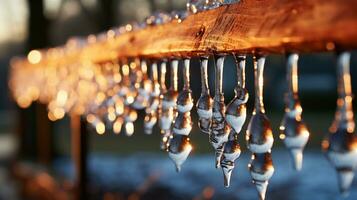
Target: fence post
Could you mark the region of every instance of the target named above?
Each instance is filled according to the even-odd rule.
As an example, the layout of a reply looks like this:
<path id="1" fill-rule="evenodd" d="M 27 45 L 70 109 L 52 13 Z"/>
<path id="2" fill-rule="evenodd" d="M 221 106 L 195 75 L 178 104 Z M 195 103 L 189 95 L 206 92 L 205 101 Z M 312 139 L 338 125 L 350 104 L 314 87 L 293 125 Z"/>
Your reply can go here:
<path id="1" fill-rule="evenodd" d="M 87 164 L 88 146 L 87 148 L 88 142 L 88 136 L 86 132 L 87 124 L 85 120 L 80 117 L 82 116 L 76 115 L 71 115 L 71 133 L 72 145 L 71 143 L 72 149 L 72 157 L 75 168 L 75 200 L 87 200 L 87 185 L 88 179 L 87 174 Z"/>

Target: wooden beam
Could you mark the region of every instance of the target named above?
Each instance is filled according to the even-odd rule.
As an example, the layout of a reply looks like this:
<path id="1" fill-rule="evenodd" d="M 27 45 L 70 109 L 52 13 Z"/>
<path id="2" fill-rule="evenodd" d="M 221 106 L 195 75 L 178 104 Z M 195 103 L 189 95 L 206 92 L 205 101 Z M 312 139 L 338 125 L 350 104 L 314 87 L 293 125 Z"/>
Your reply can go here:
<path id="1" fill-rule="evenodd" d="M 148 27 L 144 29 L 129 32 L 113 37 L 112 31 L 109 37 L 103 40 L 92 36 L 88 37 L 88 44 L 79 48 L 74 41 L 67 42 L 66 50 L 54 56 L 50 50 L 43 54 L 43 58 L 39 65 L 45 66 L 49 63 L 56 63 L 62 65 L 69 65 L 79 62 L 86 62 L 101 63 L 124 58 L 140 57 L 157 58 L 157 59 L 175 57 L 192 57 L 205 54 L 220 53 L 229 53 L 233 52 L 262 54 L 273 53 L 305 53 L 331 51 L 351 50 L 357 48 L 357 0 L 312 0 L 242 0 L 238 3 L 222 6 L 218 8 L 191 15 L 181 22 L 175 21 L 166 24 Z M 27 65 L 29 61 L 18 59 L 19 65 Z"/>
<path id="2" fill-rule="evenodd" d="M 337 0 L 243 0 L 241 2 L 189 16 L 181 24 L 175 21 L 162 25 L 150 27 L 145 29 L 124 34 L 111 40 L 93 45 L 86 49 L 86 57 L 90 56 L 95 61 L 100 62 L 109 60 L 116 56 L 121 57 L 132 57 L 145 56 L 158 58 L 176 56 L 195 56 L 215 52 L 232 52 L 257 53 L 316 52 L 338 50 L 347 50 L 357 48 L 357 0 L 346 0 L 342 2 Z"/>

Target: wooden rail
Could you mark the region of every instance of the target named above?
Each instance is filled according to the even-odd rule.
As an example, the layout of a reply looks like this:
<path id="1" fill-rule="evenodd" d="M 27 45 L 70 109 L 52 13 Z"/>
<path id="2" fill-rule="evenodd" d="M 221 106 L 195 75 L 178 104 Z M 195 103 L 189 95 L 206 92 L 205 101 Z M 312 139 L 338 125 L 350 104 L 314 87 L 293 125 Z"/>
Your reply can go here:
<path id="1" fill-rule="evenodd" d="M 237 52 L 246 53 L 280 53 L 295 52 L 302 53 L 357 49 L 357 0 L 268 0 L 242 0 L 238 3 L 224 6 L 214 9 L 191 15 L 181 22 L 175 21 L 166 24 L 148 27 L 144 29 L 128 32 L 117 36 L 113 35 L 114 31 L 108 31 L 107 37 L 104 41 L 92 36 L 88 37 L 88 44 L 81 48 L 72 48 L 64 54 L 47 59 L 45 53 L 41 63 L 54 62 L 65 64 L 76 62 L 80 60 L 89 61 L 96 63 L 106 62 L 117 58 L 146 57 L 154 58 L 196 56 L 204 54 Z"/>
<path id="2" fill-rule="evenodd" d="M 357 48 L 357 0 L 298 0 L 242 0 L 241 2 L 189 16 L 181 24 L 174 20 L 170 23 L 124 34 L 114 39 L 99 43 L 88 49 L 88 55 L 94 55 L 93 60 L 100 62 L 116 57 L 137 57 L 143 56 L 159 58 L 177 56 L 195 56 L 212 52 L 231 52 L 236 51 L 250 53 L 254 52 L 267 53 L 306 52 L 319 52 L 343 49 L 344 50 Z M 107 51 L 97 51 L 104 49 L 105 46 Z"/>

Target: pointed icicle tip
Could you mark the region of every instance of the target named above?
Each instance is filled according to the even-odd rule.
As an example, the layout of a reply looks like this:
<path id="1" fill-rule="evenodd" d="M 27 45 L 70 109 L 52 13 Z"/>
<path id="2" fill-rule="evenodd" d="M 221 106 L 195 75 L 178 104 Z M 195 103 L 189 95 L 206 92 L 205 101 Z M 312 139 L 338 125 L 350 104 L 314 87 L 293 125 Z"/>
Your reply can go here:
<path id="1" fill-rule="evenodd" d="M 224 167 L 222 167 L 223 172 L 224 176 L 224 185 L 227 189 L 230 185 L 230 182 L 232 171 L 231 169 L 228 169 Z"/>
<path id="2" fill-rule="evenodd" d="M 351 170 L 339 170 L 337 171 L 338 175 L 339 187 L 341 195 L 345 197 L 348 196 L 350 187 L 352 183 L 354 175 L 354 172 Z"/>
<path id="3" fill-rule="evenodd" d="M 258 193 L 260 200 L 265 200 L 266 193 L 268 185 L 268 182 L 266 181 L 254 181 L 254 183 L 258 192 Z"/>
<path id="4" fill-rule="evenodd" d="M 303 155 L 303 150 L 301 149 L 297 149 L 298 148 L 294 149 L 291 149 L 290 151 L 292 158 L 293 166 L 296 171 L 300 171 L 302 169 Z"/>
<path id="5" fill-rule="evenodd" d="M 181 171 L 181 165 L 177 164 L 175 164 L 177 174 L 178 173 Z"/>

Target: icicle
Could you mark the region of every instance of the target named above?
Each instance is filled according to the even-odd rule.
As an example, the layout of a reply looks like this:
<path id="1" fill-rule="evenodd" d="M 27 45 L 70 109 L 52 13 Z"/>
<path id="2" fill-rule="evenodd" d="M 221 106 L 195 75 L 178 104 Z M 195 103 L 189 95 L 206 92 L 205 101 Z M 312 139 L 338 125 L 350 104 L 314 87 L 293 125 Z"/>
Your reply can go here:
<path id="1" fill-rule="evenodd" d="M 285 96 L 286 105 L 285 108 L 285 114 L 280 126 L 280 137 L 290 152 L 293 162 L 295 170 L 300 170 L 302 167 L 303 150 L 308 140 L 309 136 L 309 132 L 305 124 L 302 119 L 302 108 L 299 101 L 298 94 L 298 54 L 292 54 L 288 56 L 287 67 L 287 72 L 288 90 Z"/>
<path id="2" fill-rule="evenodd" d="M 228 141 L 228 137 L 231 129 L 225 119 L 225 111 L 224 96 L 222 88 L 223 86 L 223 78 L 224 56 L 216 56 L 215 59 L 215 95 L 213 101 L 213 110 L 211 130 L 209 137 L 210 142 L 214 148 L 215 152 L 216 168 L 220 167 L 221 158 L 223 153 L 224 143 Z"/>
<path id="3" fill-rule="evenodd" d="M 266 193 L 268 185 L 268 181 L 272 176 L 274 172 L 274 168 L 273 165 L 270 151 L 266 153 L 253 153 L 251 160 L 248 166 L 249 170 L 250 170 L 251 176 L 258 192 L 260 200 L 264 200 L 265 198 Z"/>
<path id="4" fill-rule="evenodd" d="M 134 97 L 134 99 L 132 103 L 130 103 L 130 106 L 134 108 L 132 109 L 141 109 L 143 106 L 143 97 L 139 92 L 140 82 L 141 84 L 142 78 L 142 73 L 140 69 L 139 70 L 140 65 L 140 61 L 137 57 L 136 59 L 129 63 L 129 74 L 130 86 L 129 88 L 132 93 L 136 95 L 132 96 Z"/>
<path id="5" fill-rule="evenodd" d="M 180 171 L 181 167 L 183 163 L 187 158 L 192 148 L 189 137 L 188 136 L 192 129 L 192 125 L 191 114 L 190 112 L 193 106 L 192 92 L 190 88 L 190 59 L 184 59 L 184 68 L 183 72 L 184 78 L 184 86 L 183 90 L 179 94 L 177 101 L 177 107 L 178 115 L 175 120 L 173 128 L 173 136 L 170 142 L 168 149 L 170 158 L 174 161 L 177 171 Z"/>
<path id="6" fill-rule="evenodd" d="M 235 89 L 235 96 L 233 100 L 228 104 L 226 114 L 226 119 L 229 125 L 234 129 L 236 133 L 239 133 L 246 119 L 246 104 L 248 100 L 248 92 L 245 88 L 245 63 L 246 57 L 244 56 L 235 55 L 237 70 L 237 85 Z"/>
<path id="7" fill-rule="evenodd" d="M 337 107 L 334 121 L 329 130 L 330 134 L 322 143 L 322 147 L 332 165 L 336 168 L 338 176 L 340 192 L 344 195 L 347 195 L 352 182 L 355 170 L 357 166 L 357 138 L 354 132 L 355 128 L 352 105 L 352 95 L 350 71 L 350 53 L 344 52 L 338 56 L 337 70 L 338 86 L 338 94 Z"/>
<path id="8" fill-rule="evenodd" d="M 207 71 L 208 63 L 208 57 L 202 57 L 200 58 L 201 68 L 201 87 L 202 87 L 201 91 L 201 95 L 197 102 L 196 106 L 198 115 L 199 117 L 199 121 L 198 125 L 202 132 L 209 134 L 210 132 L 212 117 L 212 111 L 213 101 L 210 95 L 208 81 L 208 75 Z"/>
<path id="9" fill-rule="evenodd" d="M 152 75 L 152 93 L 150 94 L 149 105 L 145 110 L 146 114 L 144 120 L 144 130 L 146 134 L 151 134 L 154 126 L 157 122 L 157 111 L 159 106 L 160 90 L 160 85 L 158 79 L 158 68 L 157 63 L 154 62 L 151 66 Z"/>
<path id="10" fill-rule="evenodd" d="M 263 101 L 263 74 L 265 61 L 265 57 L 260 57 L 258 58 L 254 57 L 254 65 L 255 87 L 255 108 L 247 129 L 246 135 L 247 147 L 253 154 L 249 167 L 253 182 L 256 186 L 258 192 L 261 199 L 265 199 L 265 195 L 269 179 L 270 179 L 273 174 L 274 170 L 270 153 L 274 140 L 271 126 L 269 120 L 265 114 L 265 111 Z"/>
<path id="11" fill-rule="evenodd" d="M 245 87 L 245 63 L 246 57 L 239 55 L 234 55 L 236 63 L 237 73 L 237 84 L 235 90 L 235 96 L 229 104 L 227 108 L 226 115 L 226 120 L 228 124 L 232 127 L 231 131 L 229 135 L 229 140 L 224 145 L 223 156 L 221 162 L 221 166 L 225 177 L 224 182 L 225 186 L 229 187 L 230 183 L 230 179 L 235 163 L 235 161 L 239 156 L 241 152 L 240 147 L 238 141 L 238 135 L 246 119 L 246 103 L 248 100 L 248 93 Z"/>
<path id="12" fill-rule="evenodd" d="M 122 74 L 121 87 L 118 94 L 124 101 L 125 106 L 129 106 L 130 105 L 134 102 L 135 98 L 137 95 L 137 90 L 133 87 L 129 76 L 130 72 L 130 70 L 129 65 L 125 64 L 124 63 L 121 67 Z"/>
<path id="13" fill-rule="evenodd" d="M 238 134 L 233 130 L 235 129 L 231 129 L 231 132 L 230 132 L 228 141 L 224 144 L 223 155 L 221 161 L 221 165 L 224 176 L 224 183 L 225 187 L 229 187 L 230 185 L 230 181 L 232 172 L 235 166 L 235 160 L 239 157 L 241 152 L 240 147 L 238 140 Z"/>
<path id="14" fill-rule="evenodd" d="M 178 81 L 177 77 L 178 69 L 178 60 L 172 60 L 171 63 L 171 73 L 170 88 L 163 94 L 162 99 L 160 121 L 160 125 L 162 132 L 162 143 L 161 147 L 166 150 L 168 146 L 171 133 L 170 129 L 175 117 L 176 113 L 176 102 L 178 94 Z"/>
<path id="15" fill-rule="evenodd" d="M 117 66 L 113 69 L 114 71 L 113 79 L 116 84 L 115 85 L 113 89 L 114 94 L 112 98 L 112 100 L 114 104 L 116 118 L 112 125 L 112 129 L 115 134 L 119 134 L 121 132 L 123 124 L 124 124 L 124 116 L 123 118 L 124 111 L 124 107 L 125 107 L 123 98 L 122 97 L 120 94 L 122 86 L 122 77 L 119 70 L 119 65 L 115 65 Z"/>
<path id="16" fill-rule="evenodd" d="M 124 103 L 123 110 L 117 109 L 116 108 L 116 112 L 120 111 L 120 112 L 124 113 L 122 114 L 124 122 L 124 126 L 125 132 L 127 136 L 131 136 L 134 132 L 134 124 L 133 124 L 137 118 L 137 113 L 131 106 L 134 102 L 138 93 L 137 87 L 136 89 L 135 87 L 136 77 L 137 75 L 136 70 L 137 64 L 131 61 L 130 66 L 124 63 L 121 67 L 122 75 L 122 79 L 120 83 L 121 86 L 118 93 L 118 97 L 122 99 L 123 99 Z"/>
<path id="17" fill-rule="evenodd" d="M 160 93 L 159 100 L 158 115 L 160 131 L 161 136 L 160 147 L 163 150 L 167 149 L 167 142 L 169 138 L 168 137 L 170 136 L 169 132 L 165 132 L 165 131 L 163 128 L 162 112 L 163 112 L 162 104 L 164 96 L 164 95 L 167 91 L 166 82 L 166 74 L 167 70 L 166 65 L 166 60 L 163 60 L 160 65 Z"/>
<path id="18" fill-rule="evenodd" d="M 151 81 L 148 77 L 147 70 L 147 64 L 145 60 L 142 60 L 136 59 L 135 66 L 137 67 L 133 67 L 133 72 L 134 70 L 135 76 L 134 87 L 137 88 L 138 94 L 135 99 L 132 105 L 134 109 L 140 110 L 143 109 L 148 106 L 149 102 L 150 94 L 152 91 L 152 85 Z M 139 67 L 138 67 L 140 64 L 140 70 Z"/>

